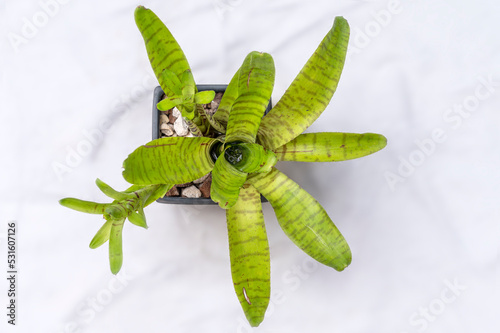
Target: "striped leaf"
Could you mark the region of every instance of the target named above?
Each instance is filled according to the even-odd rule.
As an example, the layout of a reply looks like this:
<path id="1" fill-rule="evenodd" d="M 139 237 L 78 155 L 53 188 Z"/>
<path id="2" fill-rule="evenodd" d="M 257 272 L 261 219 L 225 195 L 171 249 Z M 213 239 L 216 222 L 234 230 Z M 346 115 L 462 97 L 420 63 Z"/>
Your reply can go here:
<path id="1" fill-rule="evenodd" d="M 281 227 L 287 236 L 301 249 L 316 260 L 339 271 L 341 271 L 351 263 L 351 253 L 347 243 L 324 209 L 315 199 L 292 180 L 278 170 L 274 168 L 267 174 L 252 174 L 247 181 L 254 186 L 271 204 Z"/>
<path id="2" fill-rule="evenodd" d="M 387 141 L 385 137 L 379 134 L 367 133 L 363 134 L 343 133 L 310 133 L 306 134 L 302 134 L 286 144 L 274 150 L 278 160 L 283 161 L 316 162 L 329 162 L 349 160 L 365 156 L 377 152 L 386 146 Z"/>
<path id="3" fill-rule="evenodd" d="M 171 84 L 169 80 L 164 81 L 162 74 L 165 68 L 174 73 L 177 77 L 181 77 L 181 74 L 190 69 L 188 62 L 181 48 L 171 33 L 159 18 L 149 9 L 142 6 L 138 6 L 135 11 L 135 18 L 136 24 L 140 31 L 144 39 L 149 59 L 155 74 L 163 90 L 168 96 L 172 96 Z"/>
<path id="4" fill-rule="evenodd" d="M 269 303 L 270 291 L 270 257 L 269 248 L 259 193 L 250 185 L 246 184 L 240 191 L 239 199 L 235 205 L 226 211 L 232 277 L 235 291 L 246 316 L 250 324 L 255 327 L 263 321 L 265 312 Z"/>
<path id="5" fill-rule="evenodd" d="M 124 169 L 123 176 L 130 183 L 139 185 L 160 184 L 179 184 L 186 183 L 199 178 L 211 171 L 214 165 L 210 155 L 210 150 L 213 144 L 218 141 L 214 139 L 202 137 L 168 137 L 154 140 L 145 145 L 138 148 L 132 153 L 128 157 L 123 164 Z"/>
<path id="6" fill-rule="evenodd" d="M 217 160 L 212 171 L 212 179 L 210 196 L 213 201 L 219 204 L 220 207 L 224 209 L 230 209 L 236 202 L 241 188 L 245 182 L 247 174 L 238 170 L 225 159 L 222 154 Z"/>
<path id="7" fill-rule="evenodd" d="M 161 79 L 166 86 L 170 89 L 173 94 L 173 96 L 178 96 L 182 95 L 182 84 L 178 76 L 173 72 L 167 68 L 166 68 L 159 74 L 161 75 Z"/>
<path id="8" fill-rule="evenodd" d="M 110 229 L 109 246 L 109 259 L 111 272 L 116 275 L 120 270 L 123 262 L 122 241 L 122 232 L 124 224 L 125 219 L 124 218 L 120 220 L 112 220 L 111 231 Z"/>
<path id="9" fill-rule="evenodd" d="M 191 120 L 187 118 L 184 118 L 184 120 L 190 131 L 195 137 L 202 137 L 204 132 L 206 131 L 206 129 L 205 125 L 201 125 L 199 126 L 194 122 Z"/>
<path id="10" fill-rule="evenodd" d="M 74 198 L 62 198 L 59 202 L 62 206 L 81 212 L 93 214 L 104 214 L 105 210 L 110 204 L 105 204 L 88 201 L 78 199 Z"/>
<path id="11" fill-rule="evenodd" d="M 270 99 L 274 84 L 274 76 L 275 72 L 273 58 L 268 54 L 253 51 L 245 59 L 239 71 L 238 86 L 238 95 L 234 103 L 231 108 L 227 125 L 226 136 L 226 142 L 243 142 L 254 143 L 261 120 Z"/>
<path id="12" fill-rule="evenodd" d="M 241 67 L 234 75 L 227 87 L 223 95 L 218 108 L 213 118 L 226 127 L 229 117 L 230 112 L 235 101 L 238 96 L 238 87 L 239 79 Z"/>
<path id="13" fill-rule="evenodd" d="M 297 76 L 280 100 L 262 121 L 258 134 L 258 142 L 268 149 L 275 149 L 294 139 L 313 123 L 327 107 L 336 89 L 344 64 L 349 36 L 349 27 L 347 21 L 341 17 L 337 17 L 332 28 Z"/>

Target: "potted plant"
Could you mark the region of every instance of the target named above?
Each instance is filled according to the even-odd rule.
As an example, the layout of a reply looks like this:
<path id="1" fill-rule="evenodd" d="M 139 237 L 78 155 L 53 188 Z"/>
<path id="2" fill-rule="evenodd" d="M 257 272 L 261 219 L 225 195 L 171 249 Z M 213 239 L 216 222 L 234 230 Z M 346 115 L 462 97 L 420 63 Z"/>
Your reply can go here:
<path id="1" fill-rule="evenodd" d="M 106 221 L 91 242 L 90 247 L 94 249 L 109 240 L 109 257 L 111 270 L 115 275 L 122 266 L 122 231 L 125 220 L 142 227 L 146 227 L 144 208 L 165 194 L 174 185 L 192 181 L 212 172 L 211 197 L 226 213 L 232 276 L 235 291 L 249 323 L 257 327 L 264 318 L 270 295 L 270 256 L 260 197 L 261 193 L 269 201 L 284 232 L 297 246 L 319 262 L 341 271 L 351 263 L 351 254 L 349 246 L 324 209 L 313 197 L 275 167 L 276 161 L 330 162 L 347 160 L 371 154 L 386 146 L 386 138 L 379 134 L 327 133 L 302 133 L 325 109 L 334 93 L 344 64 L 349 34 L 348 22 L 341 17 L 336 17 L 333 26 L 279 101 L 266 116 L 262 117 L 270 98 L 274 83 L 274 61 L 268 53 L 250 52 L 229 83 L 215 114 L 208 114 L 199 108 L 214 94 L 197 91 L 190 71 L 180 65 L 187 62 L 165 26 L 150 10 L 138 6 L 136 10 L 136 21 L 145 39 L 152 66 L 168 98 L 158 103 L 159 110 L 177 106 L 190 127 L 195 126 L 192 137 L 168 137 L 156 139 L 136 149 L 124 162 L 123 178 L 134 185 L 120 193 L 98 179 L 96 183 L 103 193 L 112 198 L 113 202 L 105 204 L 67 198 L 60 200 L 61 205 L 86 213 L 103 214 Z M 212 128 L 217 135 L 207 136 Z M 150 35 L 148 29 L 155 32 Z"/>
<path id="2" fill-rule="evenodd" d="M 164 197 L 158 198 L 156 201 L 160 203 L 169 204 L 196 205 L 213 205 L 218 204 L 210 198 L 211 174 L 210 173 L 190 183 L 177 185 L 171 188 Z M 152 140 L 164 137 L 178 136 L 175 126 L 178 122 L 184 120 L 177 118 L 175 109 L 166 112 L 158 109 L 158 105 L 166 95 L 160 85 L 154 89 L 153 97 L 152 116 Z M 220 98 L 224 93 L 228 85 L 218 84 L 199 84 L 195 86 L 200 91 L 214 91 L 216 94 L 216 99 L 209 104 L 203 106 L 206 112 L 215 113 L 220 102 Z M 272 108 L 271 98 L 264 113 L 265 116 Z M 184 130 L 184 135 L 192 135 L 188 130 L 181 127 L 181 131 Z M 214 137 L 223 133 L 215 133 L 209 134 Z M 265 198 L 261 196 L 261 202 L 268 202 Z"/>

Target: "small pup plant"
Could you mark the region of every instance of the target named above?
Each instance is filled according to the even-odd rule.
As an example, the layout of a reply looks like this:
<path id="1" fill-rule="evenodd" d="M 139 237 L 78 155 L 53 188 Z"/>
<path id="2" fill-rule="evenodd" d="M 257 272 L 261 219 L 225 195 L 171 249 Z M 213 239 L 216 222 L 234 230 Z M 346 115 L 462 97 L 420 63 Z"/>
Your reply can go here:
<path id="1" fill-rule="evenodd" d="M 122 265 L 122 230 L 126 219 L 138 226 L 147 228 L 143 209 L 162 196 L 175 185 L 190 182 L 212 172 L 211 198 L 226 212 L 232 278 L 237 297 L 250 324 L 257 327 L 263 320 L 270 298 L 270 257 L 260 195 L 264 196 L 272 205 L 281 228 L 296 245 L 317 261 L 342 272 L 351 262 L 351 252 L 347 243 L 322 206 L 308 193 L 275 167 L 276 161 L 331 162 L 353 159 L 373 153 L 385 147 L 386 139 L 380 134 L 326 133 L 314 133 L 302 134 L 320 115 L 328 105 L 336 89 L 345 60 L 350 28 L 345 18 L 337 17 L 331 29 L 276 105 L 263 117 L 273 89 L 275 72 L 273 58 L 267 53 L 251 52 L 231 80 L 214 115 L 207 115 L 201 104 L 209 103 L 214 97 L 213 92 L 197 92 L 192 73 L 183 52 L 167 28 L 152 11 L 141 6 L 135 12 L 136 22 L 144 38 L 150 61 L 156 76 L 167 97 L 157 104 L 158 110 L 167 110 L 177 106 L 195 137 L 170 137 L 154 140 L 136 149 L 123 163 L 123 178 L 134 185 L 119 193 L 97 178 L 96 184 L 103 193 L 114 200 L 110 203 L 98 203 L 69 198 L 59 201 L 64 206 L 83 212 L 103 215 L 106 221 L 89 244 L 91 248 L 97 248 L 109 240 L 109 260 L 112 273 L 117 274 Z"/>

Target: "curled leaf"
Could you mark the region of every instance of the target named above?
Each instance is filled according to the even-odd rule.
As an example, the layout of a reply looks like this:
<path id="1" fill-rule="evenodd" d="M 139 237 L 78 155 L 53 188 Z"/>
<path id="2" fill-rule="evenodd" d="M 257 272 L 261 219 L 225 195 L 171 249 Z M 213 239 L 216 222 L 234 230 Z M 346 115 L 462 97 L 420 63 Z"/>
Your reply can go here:
<path id="1" fill-rule="evenodd" d="M 240 189 L 243 185 L 247 177 L 247 174 L 238 170 L 225 159 L 224 157 L 220 156 L 215 163 L 214 169 L 212 171 L 211 198 L 214 202 L 218 203 L 221 208 L 228 209 L 234 205 L 238 199 Z"/>
<path id="2" fill-rule="evenodd" d="M 273 152 L 265 149 L 261 146 L 257 144 L 245 143 L 240 143 L 238 144 L 230 145 L 224 152 L 224 156 L 227 161 L 240 171 L 247 173 L 262 172 L 269 172 L 278 160 Z"/>

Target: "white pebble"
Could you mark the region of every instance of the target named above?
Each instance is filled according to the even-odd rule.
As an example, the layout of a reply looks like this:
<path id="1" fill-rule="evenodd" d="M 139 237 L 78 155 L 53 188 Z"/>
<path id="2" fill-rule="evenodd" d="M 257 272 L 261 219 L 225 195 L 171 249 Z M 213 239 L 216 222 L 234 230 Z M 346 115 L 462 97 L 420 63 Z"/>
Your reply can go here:
<path id="1" fill-rule="evenodd" d="M 181 117 L 181 112 L 175 107 L 174 106 L 172 113 L 174 117 L 179 118 Z"/>
<path id="2" fill-rule="evenodd" d="M 174 129 L 178 136 L 186 136 L 188 133 L 188 127 L 183 118 L 181 117 L 180 117 L 176 119 L 174 123 Z"/>
<path id="3" fill-rule="evenodd" d="M 201 191 L 195 186 L 193 185 L 182 189 L 182 195 L 188 198 L 200 198 L 201 196 Z"/>
<path id="4" fill-rule="evenodd" d="M 162 133 L 166 135 L 166 136 L 170 136 L 174 135 L 174 126 L 171 124 L 167 124 L 163 123 L 160 127 Z"/>
<path id="5" fill-rule="evenodd" d="M 159 118 L 160 125 L 161 124 L 165 124 L 169 122 L 169 117 L 167 115 L 163 114 L 161 114 Z"/>

